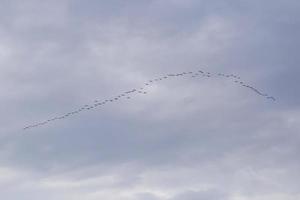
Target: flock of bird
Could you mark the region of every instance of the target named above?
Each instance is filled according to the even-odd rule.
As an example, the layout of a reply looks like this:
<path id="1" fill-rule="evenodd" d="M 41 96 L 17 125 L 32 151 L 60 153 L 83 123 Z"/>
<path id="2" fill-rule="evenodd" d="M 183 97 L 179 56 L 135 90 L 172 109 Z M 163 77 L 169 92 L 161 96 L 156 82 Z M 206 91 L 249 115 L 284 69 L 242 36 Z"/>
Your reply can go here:
<path id="1" fill-rule="evenodd" d="M 133 94 L 147 94 L 146 89 L 157 82 L 172 78 L 187 76 L 192 78 L 201 77 L 205 77 L 209 78 L 214 76 L 227 78 L 231 80 L 235 83 L 243 87 L 250 89 L 258 95 L 263 97 L 269 100 L 276 101 L 274 97 L 267 94 L 263 93 L 257 89 L 243 82 L 239 76 L 231 74 L 230 75 L 221 73 L 214 73 L 206 72 L 199 70 L 194 72 L 194 71 L 185 72 L 174 74 L 167 74 L 162 76 L 158 78 L 152 79 L 144 83 L 143 87 L 136 88 L 126 91 L 111 98 L 108 98 L 104 100 L 96 100 L 91 104 L 87 104 L 71 112 L 66 113 L 60 116 L 55 117 L 35 124 L 29 125 L 23 128 L 23 130 L 26 130 L 39 127 L 53 122 L 58 120 L 62 120 L 71 116 L 80 114 L 82 112 L 88 111 L 105 105 L 123 99 L 131 99 Z"/>

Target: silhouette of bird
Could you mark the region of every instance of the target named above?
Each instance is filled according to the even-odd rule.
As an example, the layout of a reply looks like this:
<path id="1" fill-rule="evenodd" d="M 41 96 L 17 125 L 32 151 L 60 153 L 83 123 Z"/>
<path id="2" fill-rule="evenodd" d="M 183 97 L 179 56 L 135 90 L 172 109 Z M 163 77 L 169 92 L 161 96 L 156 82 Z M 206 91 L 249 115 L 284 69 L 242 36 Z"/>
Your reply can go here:
<path id="1" fill-rule="evenodd" d="M 135 89 L 130 90 L 123 93 L 111 99 L 107 99 L 101 102 L 100 101 L 96 99 L 92 105 L 87 104 L 72 112 L 67 113 L 61 116 L 55 117 L 42 122 L 30 125 L 23 128 L 25 130 L 38 127 L 43 126 L 51 122 L 64 119 L 79 113 L 83 111 L 85 111 L 98 107 L 98 106 L 106 104 L 106 103 L 115 101 L 120 100 L 123 96 L 130 100 L 131 96 L 126 96 L 136 92 L 140 93 L 147 94 L 147 91 L 143 91 L 145 87 L 141 87 L 139 90 Z M 198 74 L 200 73 L 205 77 L 211 77 L 215 74 L 214 73 L 206 72 L 205 73 L 199 69 L 198 73 L 196 71 L 195 73 L 191 71 L 189 72 L 185 72 L 174 74 L 168 74 L 152 80 L 147 81 L 149 82 L 144 83 L 144 85 L 148 86 L 155 81 L 160 81 L 169 77 L 174 77 L 183 76 L 187 74 L 191 74 L 193 78 L 198 76 L 201 74 Z M 251 86 L 246 84 L 242 81 L 234 80 L 235 83 L 239 83 L 242 86 L 252 90 L 253 91 L 257 94 L 271 100 L 275 101 L 277 100 L 273 97 L 268 95 Z M 232 77 L 236 79 L 242 79 L 238 76 L 233 74 L 227 75 L 220 73 L 216 74 L 216 75 L 225 77 L 229 78 Z"/>
<path id="2" fill-rule="evenodd" d="M 276 101 L 276 99 L 274 97 L 270 96 L 266 98 L 269 99 L 273 99 L 271 100 Z"/>

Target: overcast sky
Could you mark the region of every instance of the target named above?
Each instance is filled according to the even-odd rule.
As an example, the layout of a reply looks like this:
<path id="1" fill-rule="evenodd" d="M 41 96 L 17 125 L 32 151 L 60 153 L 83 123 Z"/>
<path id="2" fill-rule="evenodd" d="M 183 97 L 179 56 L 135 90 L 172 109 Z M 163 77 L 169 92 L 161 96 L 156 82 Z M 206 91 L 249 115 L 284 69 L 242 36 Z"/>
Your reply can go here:
<path id="1" fill-rule="evenodd" d="M 235 200 L 291 200 L 300 199 L 300 94 L 299 89 L 300 77 L 300 4 L 299 0 L 147 0 L 88 0 L 0 0 L 0 198 L 7 200 Z M 213 73 L 237 74 L 246 82 L 277 98 L 275 103 L 223 78 L 214 77 L 193 79 L 189 77 L 166 80 L 149 87 L 146 95 L 136 95 L 130 99 L 124 99 L 38 128 L 22 131 L 24 126 L 57 116 L 91 103 L 96 99 L 103 100 L 132 88 L 140 87 L 146 81 L 168 73 L 176 73 L 201 70 Z"/>

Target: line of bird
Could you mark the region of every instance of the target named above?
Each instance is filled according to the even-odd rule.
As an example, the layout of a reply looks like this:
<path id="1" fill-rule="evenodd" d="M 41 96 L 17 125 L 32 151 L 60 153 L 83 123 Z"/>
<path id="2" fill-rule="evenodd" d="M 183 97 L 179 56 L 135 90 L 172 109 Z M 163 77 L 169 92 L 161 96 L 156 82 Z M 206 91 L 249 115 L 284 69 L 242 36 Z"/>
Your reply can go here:
<path id="1" fill-rule="evenodd" d="M 87 104 L 71 112 L 66 113 L 60 116 L 55 117 L 47 120 L 24 127 L 23 130 L 26 130 L 39 127 L 58 120 L 62 120 L 85 111 L 88 111 L 95 108 L 103 106 L 109 103 L 112 103 L 119 100 L 124 99 L 131 99 L 133 94 L 147 94 L 146 89 L 157 82 L 165 80 L 171 78 L 181 77 L 185 77 L 189 76 L 190 78 L 203 77 L 209 78 L 215 76 L 220 77 L 224 77 L 233 80 L 234 83 L 238 84 L 243 87 L 247 88 L 253 91 L 258 95 L 270 100 L 275 101 L 277 100 L 274 97 L 267 94 L 263 93 L 257 89 L 243 82 L 239 76 L 232 74 L 215 73 L 205 72 L 201 70 L 196 71 L 192 71 L 173 74 L 167 74 L 157 78 L 146 81 L 143 86 L 138 88 L 134 88 L 130 90 L 124 92 L 111 98 L 108 98 L 104 100 L 96 100 L 91 104 Z"/>

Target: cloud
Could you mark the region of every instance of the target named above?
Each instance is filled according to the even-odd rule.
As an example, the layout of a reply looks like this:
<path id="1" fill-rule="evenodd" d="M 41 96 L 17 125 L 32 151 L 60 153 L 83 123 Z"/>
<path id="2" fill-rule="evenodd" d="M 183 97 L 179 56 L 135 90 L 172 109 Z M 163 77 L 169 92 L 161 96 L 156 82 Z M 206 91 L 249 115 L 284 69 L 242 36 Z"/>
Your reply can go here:
<path id="1" fill-rule="evenodd" d="M 198 192 L 192 191 L 187 191 L 183 193 L 176 196 L 177 197 L 172 198 L 172 200 L 180 200 L 178 199 L 187 200 L 224 200 L 229 199 L 226 196 L 221 193 L 217 191 L 202 191 Z"/>
<path id="2" fill-rule="evenodd" d="M 299 60 L 298 29 L 300 4 L 297 0 L 285 1 L 235 1 L 226 2 L 201 0 L 134 1 L 126 2 L 115 0 L 107 2 L 93 0 L 88 2 L 78 0 L 50 1 L 29 0 L 25 2 L 17 0 L 4 1 L 0 2 L 0 111 L 0 194 L 5 199 L 56 199 L 60 200 L 129 199 L 156 200 L 199 199 L 225 200 L 230 199 L 244 200 L 251 199 L 259 200 L 270 199 L 282 200 L 299 198 L 299 160 L 299 129 L 300 117 L 298 88 Z M 226 79 L 218 78 L 193 78 L 189 77 L 163 81 L 151 87 L 145 95 L 122 101 L 52 124 L 25 132 L 21 131 L 25 125 L 41 121 L 68 112 L 97 99 L 106 99 L 129 89 L 138 87 L 148 80 L 164 74 L 196 70 L 238 74 L 248 83 L 276 97 L 278 101 L 274 102 L 268 101 Z"/>

